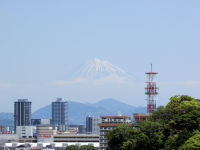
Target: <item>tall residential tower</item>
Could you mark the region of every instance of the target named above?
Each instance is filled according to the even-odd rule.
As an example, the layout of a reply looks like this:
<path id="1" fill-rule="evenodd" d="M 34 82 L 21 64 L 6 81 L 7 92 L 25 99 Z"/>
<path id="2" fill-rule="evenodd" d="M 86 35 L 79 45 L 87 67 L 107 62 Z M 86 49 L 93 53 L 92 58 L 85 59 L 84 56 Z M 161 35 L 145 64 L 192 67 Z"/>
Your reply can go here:
<path id="1" fill-rule="evenodd" d="M 16 102 L 14 102 L 14 128 L 16 132 L 16 127 L 19 126 L 30 126 L 31 124 L 31 102 L 26 99 L 18 99 L 18 101 Z"/>
<path id="2" fill-rule="evenodd" d="M 53 126 L 58 128 L 59 131 L 64 131 L 68 129 L 68 102 L 66 101 L 62 101 L 62 98 L 56 98 L 58 99 L 54 102 L 52 102 L 52 122 Z"/>

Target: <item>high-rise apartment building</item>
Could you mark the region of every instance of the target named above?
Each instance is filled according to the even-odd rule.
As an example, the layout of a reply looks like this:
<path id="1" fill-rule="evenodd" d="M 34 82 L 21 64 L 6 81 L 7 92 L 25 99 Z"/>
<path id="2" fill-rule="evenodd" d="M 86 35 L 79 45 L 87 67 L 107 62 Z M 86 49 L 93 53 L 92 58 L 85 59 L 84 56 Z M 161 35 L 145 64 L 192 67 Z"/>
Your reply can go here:
<path id="1" fill-rule="evenodd" d="M 113 129 L 124 124 L 127 124 L 129 126 L 133 126 L 133 124 L 131 122 L 131 116 L 102 116 L 101 118 L 102 122 L 98 124 L 100 128 L 100 150 L 106 150 L 106 149 L 108 145 L 108 141 L 106 137 L 106 135 L 108 131 Z"/>
<path id="2" fill-rule="evenodd" d="M 31 124 L 31 102 L 26 99 L 18 99 L 18 101 L 16 102 L 14 102 L 14 128 L 16 132 L 16 126 L 30 126 Z"/>
<path id="3" fill-rule="evenodd" d="M 56 98 L 58 99 L 54 102 L 52 102 L 52 123 L 54 127 L 57 127 L 58 131 L 64 131 L 68 129 L 68 102 L 66 101 L 62 101 L 62 98 Z"/>
<path id="4" fill-rule="evenodd" d="M 98 124 L 99 120 L 97 117 L 87 116 L 86 119 L 86 133 L 89 134 L 99 134 L 99 128 Z"/>

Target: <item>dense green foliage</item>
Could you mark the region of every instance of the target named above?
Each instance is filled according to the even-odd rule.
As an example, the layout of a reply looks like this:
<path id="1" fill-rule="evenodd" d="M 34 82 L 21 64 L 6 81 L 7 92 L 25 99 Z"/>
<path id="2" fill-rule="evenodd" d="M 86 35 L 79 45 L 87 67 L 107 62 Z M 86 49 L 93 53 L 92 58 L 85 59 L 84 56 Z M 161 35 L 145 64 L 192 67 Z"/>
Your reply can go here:
<path id="1" fill-rule="evenodd" d="M 66 149 L 67 150 L 79 150 L 79 146 L 75 145 L 69 145 L 71 146 L 67 146 Z"/>
<path id="2" fill-rule="evenodd" d="M 161 106 L 154 112 L 149 116 L 147 121 L 140 123 L 140 130 L 133 127 L 129 127 L 125 125 L 118 127 L 115 129 L 108 132 L 107 137 L 109 141 L 108 144 L 108 148 L 114 150 L 156 150 L 160 149 L 171 150 L 183 149 L 187 150 L 200 149 L 200 100 L 191 97 L 186 95 L 177 95 L 170 98 L 170 102 L 168 103 L 166 107 Z"/>
<path id="3" fill-rule="evenodd" d="M 84 145 L 80 146 L 80 149 L 79 146 L 75 145 L 69 145 L 71 146 L 67 146 L 66 149 L 67 150 L 96 150 L 94 146 L 90 145 Z"/>
<path id="4" fill-rule="evenodd" d="M 97 150 L 93 147 L 95 146 L 87 145 L 82 145 L 80 148 L 80 150 Z"/>
<path id="5" fill-rule="evenodd" d="M 195 131 L 193 136 L 188 139 L 185 143 L 183 143 L 185 144 L 178 148 L 180 149 L 177 150 L 199 150 L 200 148 L 200 132 L 199 131 Z"/>

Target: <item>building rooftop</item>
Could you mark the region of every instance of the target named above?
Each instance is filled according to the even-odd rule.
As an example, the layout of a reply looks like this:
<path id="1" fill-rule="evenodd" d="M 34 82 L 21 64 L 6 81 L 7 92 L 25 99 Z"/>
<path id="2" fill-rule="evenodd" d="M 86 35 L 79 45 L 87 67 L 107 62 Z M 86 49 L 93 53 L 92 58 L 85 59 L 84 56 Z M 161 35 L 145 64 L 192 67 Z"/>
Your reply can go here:
<path id="1" fill-rule="evenodd" d="M 31 102 L 27 100 L 29 99 L 18 99 L 18 102 Z"/>
<path id="2" fill-rule="evenodd" d="M 132 126 L 134 124 L 132 123 L 100 123 L 97 125 L 101 127 L 102 126 L 115 127 L 123 125 L 123 124 L 127 124 L 128 126 Z"/>
<path id="3" fill-rule="evenodd" d="M 146 116 L 148 114 L 144 113 L 133 113 L 134 116 Z"/>
<path id="4" fill-rule="evenodd" d="M 131 116 L 101 116 L 101 118 L 131 118 Z"/>
<path id="5" fill-rule="evenodd" d="M 52 103 L 58 102 L 62 102 L 67 103 L 67 101 L 64 101 L 63 98 L 57 98 L 56 101 L 55 101 Z"/>
<path id="6" fill-rule="evenodd" d="M 54 137 L 99 137 L 99 135 L 97 134 L 58 134 L 54 135 Z"/>
<path id="7" fill-rule="evenodd" d="M 61 102 L 62 100 L 62 98 L 57 98 L 56 102 Z"/>

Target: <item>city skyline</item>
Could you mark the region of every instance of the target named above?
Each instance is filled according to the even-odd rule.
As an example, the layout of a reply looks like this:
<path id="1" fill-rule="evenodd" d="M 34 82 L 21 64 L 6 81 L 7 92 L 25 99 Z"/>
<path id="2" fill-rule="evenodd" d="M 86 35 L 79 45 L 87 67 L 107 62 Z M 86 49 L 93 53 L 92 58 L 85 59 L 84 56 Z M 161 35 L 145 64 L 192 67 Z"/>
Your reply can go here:
<path id="1" fill-rule="evenodd" d="M 13 102 L 17 99 L 25 98 L 31 100 L 33 112 L 38 109 L 49 104 L 58 97 L 62 97 L 67 100 L 76 101 L 84 103 L 94 103 L 106 98 L 113 98 L 134 106 L 146 106 L 145 85 L 146 79 L 145 72 L 150 71 L 150 64 L 153 63 L 153 70 L 159 73 L 157 78 L 159 89 L 160 87 L 157 105 L 165 105 L 169 102 L 169 98 L 176 94 L 186 94 L 199 99 L 200 82 L 199 75 L 199 64 L 198 60 L 200 55 L 199 46 L 200 34 L 200 22 L 198 18 L 200 17 L 199 1 L 188 2 L 179 0 L 175 1 L 170 0 L 166 2 L 157 1 L 149 2 L 136 2 L 104 1 L 99 2 L 95 1 L 82 1 L 70 2 L 62 1 L 58 2 L 52 1 L 22 1 L 18 2 L 0 1 L 0 16 L 1 20 L 0 29 L 0 53 L 0 97 L 2 105 L 0 106 L 1 112 L 13 112 Z M 88 61 L 95 58 L 106 61 L 124 70 L 132 77 L 129 83 L 110 82 L 102 85 L 95 85 L 91 83 L 80 83 L 64 85 L 52 84 L 56 81 L 73 81 L 71 77 Z"/>

